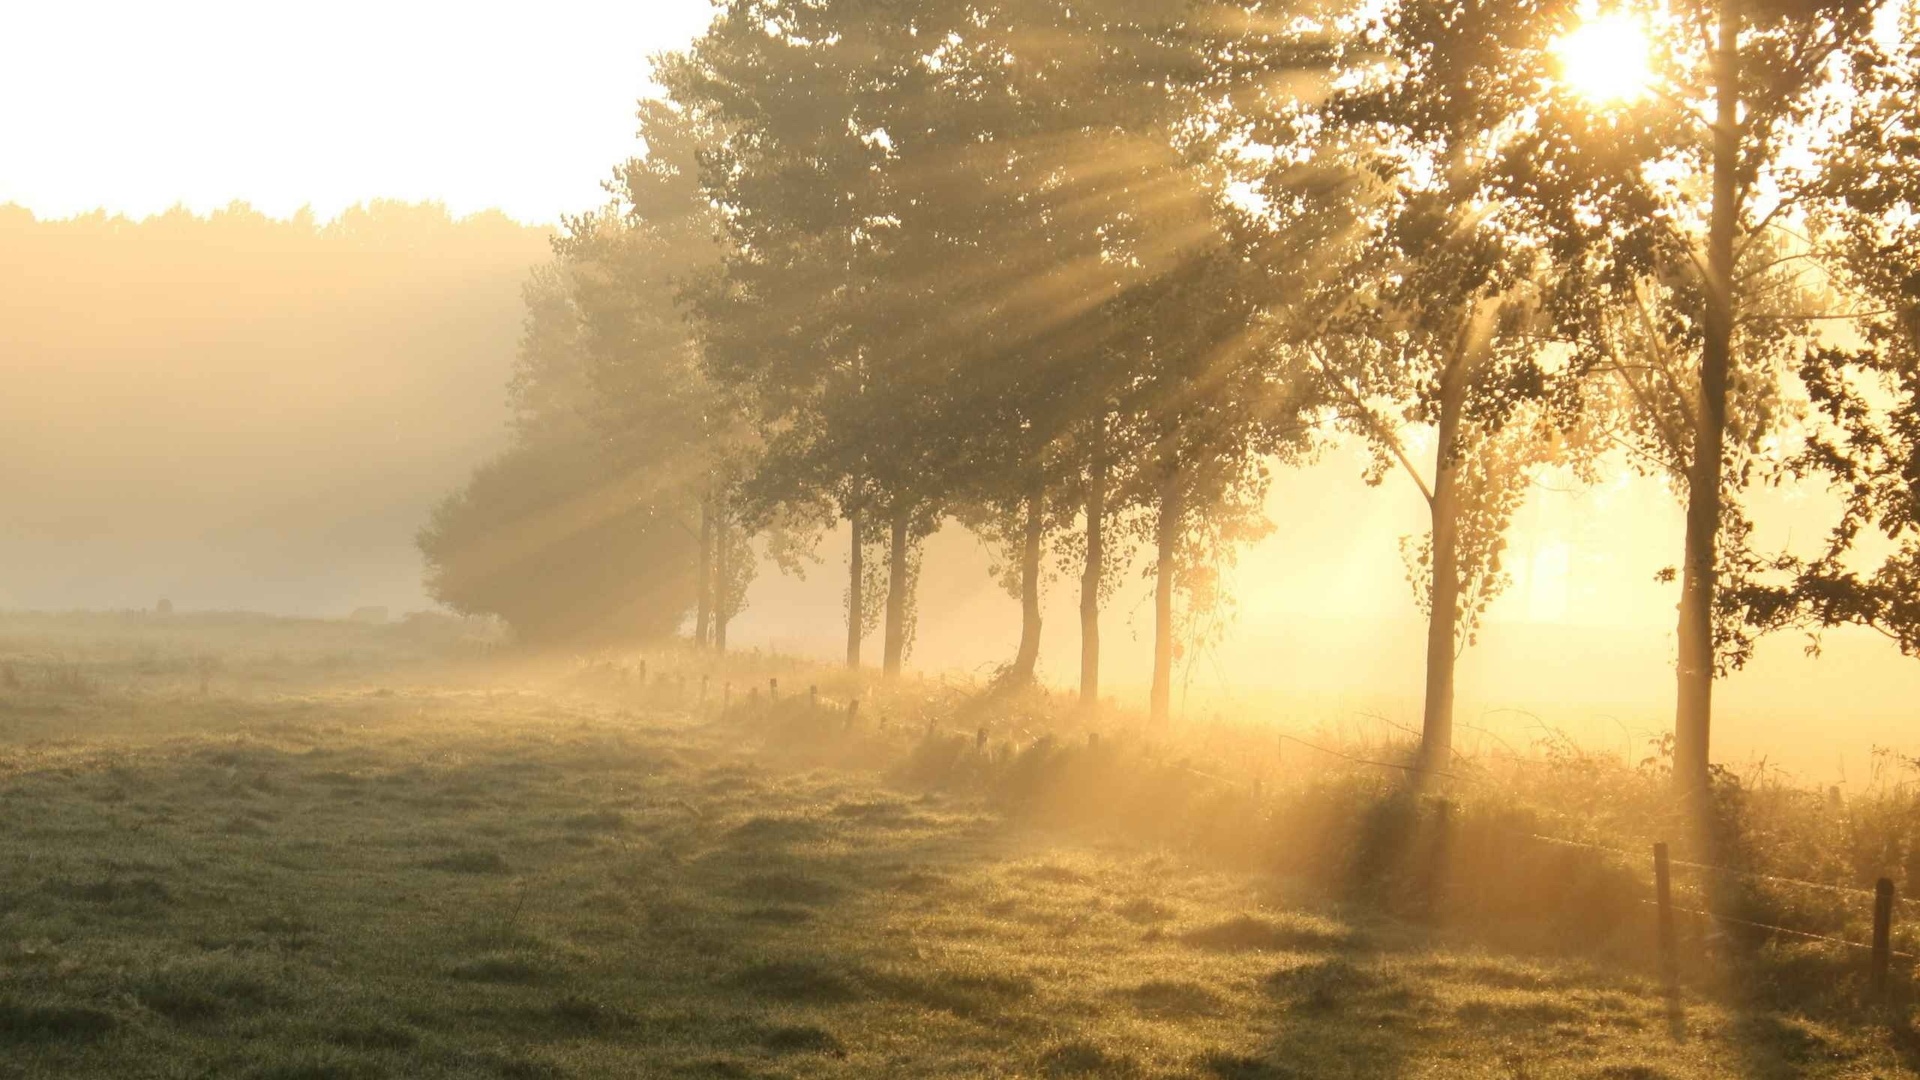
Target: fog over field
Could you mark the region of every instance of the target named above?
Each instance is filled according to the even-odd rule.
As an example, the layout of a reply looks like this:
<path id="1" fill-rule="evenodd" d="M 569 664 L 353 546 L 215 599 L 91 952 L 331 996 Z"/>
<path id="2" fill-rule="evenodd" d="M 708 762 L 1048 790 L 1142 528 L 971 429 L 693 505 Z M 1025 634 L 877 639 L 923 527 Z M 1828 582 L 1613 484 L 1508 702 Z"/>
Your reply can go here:
<path id="1" fill-rule="evenodd" d="M 523 320 L 522 287 L 548 256 L 550 230 L 484 214 L 456 221 L 439 207 L 377 203 L 332 220 L 275 220 L 240 206 L 202 216 L 179 212 L 138 221 L 104 215 L 42 222 L 18 206 L 0 211 L 9 260 L 0 267 L 0 330 L 16 382 L 0 402 L 0 444 L 15 466 L 0 474 L 0 607 L 43 610 L 147 608 L 164 596 L 180 608 L 336 616 L 366 605 L 429 610 L 415 538 L 433 504 L 508 441 L 507 382 Z M 1363 484 L 1364 457 L 1344 444 L 1304 469 L 1278 469 L 1265 511 L 1275 530 L 1240 556 L 1220 638 L 1182 658 L 1176 700 L 1195 717 L 1249 710 L 1295 725 L 1331 724 L 1389 734 L 1369 713 L 1417 723 L 1423 626 L 1407 585 L 1397 540 L 1424 527 L 1417 494 L 1406 486 Z M 1678 586 L 1656 582 L 1682 530 L 1678 503 L 1659 481 L 1625 476 L 1597 487 L 1553 477 L 1536 484 L 1510 532 L 1510 587 L 1492 606 L 1480 644 L 1462 654 L 1461 711 L 1509 737 L 1529 737 L 1530 714 L 1622 754 L 1642 754 L 1671 707 L 1672 613 Z M 1910 728 L 1920 668 L 1869 631 L 1831 631 L 1817 660 L 1798 634 L 1765 641 L 1751 666 L 1723 683 L 1721 742 L 1737 758 L 1768 756 L 1822 780 L 1860 773 L 1872 746 L 1920 747 Z M 951 522 L 927 548 L 914 668 L 976 675 L 1001 662 L 1020 607 L 991 580 L 992 553 Z M 733 631 L 739 647 L 830 660 L 843 645 L 822 614 L 843 603 L 845 529 L 820 537 L 803 579 L 764 565 Z M 1151 562 L 1135 558 L 1104 615 L 1113 662 L 1109 693 L 1144 692 L 1152 645 Z M 1042 671 L 1059 686 L 1072 682 L 1077 632 L 1074 581 L 1056 571 L 1045 589 Z M 1764 519 L 1782 543 L 1819 533 L 1809 499 L 1772 496 Z"/>
<path id="2" fill-rule="evenodd" d="M 1920 1080 L 1920 0 L 335 0 L 42 0 L 0 18 L 0 1080 L 866 1080 Z"/>
<path id="3" fill-rule="evenodd" d="M 0 606 L 19 609 L 147 608 L 164 596 L 182 607 L 322 614 L 378 603 L 402 610 L 426 606 L 413 539 L 428 507 L 505 441 L 505 387 L 521 317 L 520 292 L 530 266 L 545 259 L 549 229 L 517 225 L 496 212 L 455 222 L 441 207 L 373 203 L 325 223 L 310 216 L 280 222 L 240 205 L 202 217 L 181 210 L 139 221 L 103 214 L 43 221 L 19 206 L 0 207 L 0 342 L 9 382 L 0 402 L 0 449 L 10 464 L 0 475 Z"/>

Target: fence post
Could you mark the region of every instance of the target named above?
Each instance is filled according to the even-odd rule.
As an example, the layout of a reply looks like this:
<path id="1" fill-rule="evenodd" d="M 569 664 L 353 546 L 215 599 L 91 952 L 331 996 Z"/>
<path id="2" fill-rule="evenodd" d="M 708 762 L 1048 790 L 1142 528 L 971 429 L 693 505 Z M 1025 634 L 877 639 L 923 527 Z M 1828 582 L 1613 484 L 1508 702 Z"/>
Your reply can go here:
<path id="1" fill-rule="evenodd" d="M 770 677 L 768 680 L 768 696 L 770 702 L 777 702 L 778 698 L 778 681 L 777 677 Z"/>
<path id="2" fill-rule="evenodd" d="M 1653 850 L 1656 888 L 1658 945 L 1663 978 L 1667 989 L 1670 993 L 1678 989 L 1678 966 L 1674 919 L 1672 906 L 1668 844 L 1664 842 L 1656 842 Z"/>
<path id="3" fill-rule="evenodd" d="M 638 681 L 643 689 L 647 683 L 648 671 L 648 665 L 646 660 L 642 659 L 639 663 L 638 668 Z"/>
<path id="4" fill-rule="evenodd" d="M 1871 979 L 1871 986 L 1874 996 L 1881 997 L 1885 995 L 1891 956 L 1890 936 L 1894 895 L 1894 884 L 1890 878 L 1881 877 L 1877 882 L 1874 906 Z"/>
<path id="5" fill-rule="evenodd" d="M 851 731 L 855 724 L 858 712 L 859 702 L 858 698 L 854 698 L 849 700 L 846 713 L 845 729 Z"/>
<path id="6" fill-rule="evenodd" d="M 809 686 L 809 709 L 817 708 L 818 704 L 818 688 L 816 683 Z"/>
<path id="7" fill-rule="evenodd" d="M 982 726 L 977 730 L 976 737 L 976 751 L 983 751 L 986 746 L 988 739 L 988 732 L 986 726 Z"/>

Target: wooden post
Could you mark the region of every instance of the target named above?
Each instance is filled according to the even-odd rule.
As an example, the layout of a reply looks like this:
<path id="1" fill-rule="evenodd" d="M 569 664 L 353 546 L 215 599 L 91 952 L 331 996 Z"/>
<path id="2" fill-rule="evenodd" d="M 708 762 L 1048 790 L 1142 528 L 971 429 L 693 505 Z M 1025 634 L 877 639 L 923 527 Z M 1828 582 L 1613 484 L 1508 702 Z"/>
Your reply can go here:
<path id="1" fill-rule="evenodd" d="M 638 668 L 638 679 L 640 684 L 643 688 L 647 684 L 648 666 L 646 659 L 642 659 L 639 663 Z"/>
<path id="2" fill-rule="evenodd" d="M 859 700 L 855 698 L 848 701 L 846 713 L 845 729 L 851 731 L 856 723 L 859 705 Z"/>
<path id="3" fill-rule="evenodd" d="M 1667 989 L 1670 993 L 1677 990 L 1678 980 L 1677 950 L 1671 896 L 1669 856 L 1668 845 L 1664 842 L 1657 842 L 1653 849 L 1656 889 L 1658 946 L 1663 977 Z"/>
<path id="4" fill-rule="evenodd" d="M 809 685 L 809 708 L 817 708 L 818 704 L 818 689 L 817 684 Z"/>
<path id="5" fill-rule="evenodd" d="M 976 737 L 976 751 L 984 750 L 988 740 L 988 732 L 986 726 L 982 726 L 977 730 Z"/>
<path id="6" fill-rule="evenodd" d="M 1890 934 L 1895 891 L 1894 884 L 1891 879 L 1883 877 L 1877 881 L 1873 915 L 1873 934 L 1871 968 L 1871 987 L 1874 997 L 1883 997 L 1886 991 L 1891 955 Z"/>
<path id="7" fill-rule="evenodd" d="M 768 680 L 768 696 L 770 702 L 777 702 L 778 698 L 778 681 L 777 677 L 770 677 Z"/>

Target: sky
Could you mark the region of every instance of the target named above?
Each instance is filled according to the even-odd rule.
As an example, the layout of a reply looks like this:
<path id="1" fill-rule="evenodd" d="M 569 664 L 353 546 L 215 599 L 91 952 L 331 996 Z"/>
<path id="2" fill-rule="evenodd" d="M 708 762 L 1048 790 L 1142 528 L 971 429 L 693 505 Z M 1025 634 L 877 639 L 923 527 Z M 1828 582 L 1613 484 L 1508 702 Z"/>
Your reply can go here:
<path id="1" fill-rule="evenodd" d="M 634 150 L 633 102 L 649 91 L 647 57 L 688 43 L 708 20 L 708 0 L 545 0 L 541 4 L 426 0 L 337 0 L 327 4 L 248 0 L 20 0 L 0 15 L 0 203 L 17 202 L 41 217 L 65 217 L 101 208 L 139 218 L 181 204 L 203 213 L 239 199 L 278 217 L 308 206 L 323 219 L 370 198 L 442 201 L 456 216 L 495 207 L 524 222 L 545 224 L 602 202 L 599 181 Z"/>

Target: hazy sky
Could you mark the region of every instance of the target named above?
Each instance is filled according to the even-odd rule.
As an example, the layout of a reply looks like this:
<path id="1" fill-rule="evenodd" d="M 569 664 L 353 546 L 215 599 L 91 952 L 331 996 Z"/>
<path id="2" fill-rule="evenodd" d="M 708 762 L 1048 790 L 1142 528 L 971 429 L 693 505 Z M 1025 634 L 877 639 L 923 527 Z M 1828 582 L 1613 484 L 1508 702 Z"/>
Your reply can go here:
<path id="1" fill-rule="evenodd" d="M 326 4 L 253 0 L 29 0 L 7 5 L 0 23 L 0 202 L 19 202 L 45 218 L 103 207 L 138 217 L 180 203 L 204 211 L 240 199 L 279 216 L 309 205 L 324 218 L 369 197 L 444 201 L 456 215 L 495 206 L 526 222 L 546 222 L 601 201 L 597 182 L 633 150 L 633 102 L 648 90 L 647 56 L 688 42 L 708 20 L 708 0 L 545 0 L 541 4 L 430 0 L 336 0 Z"/>

